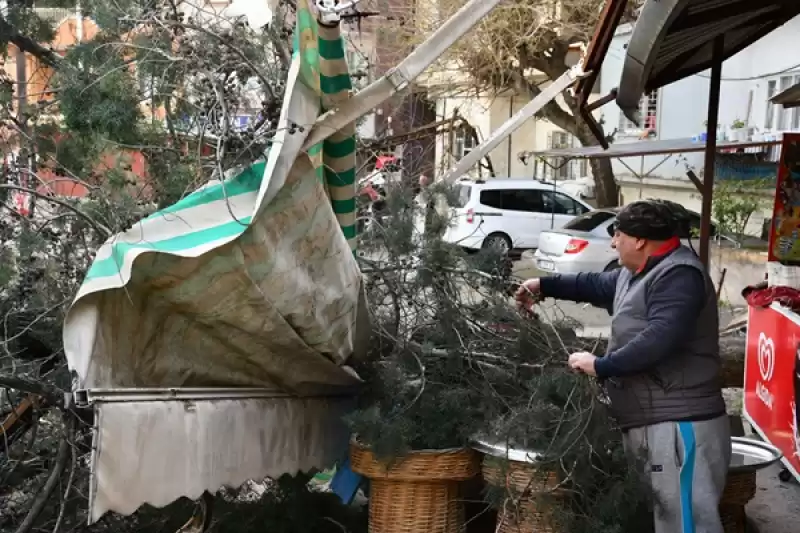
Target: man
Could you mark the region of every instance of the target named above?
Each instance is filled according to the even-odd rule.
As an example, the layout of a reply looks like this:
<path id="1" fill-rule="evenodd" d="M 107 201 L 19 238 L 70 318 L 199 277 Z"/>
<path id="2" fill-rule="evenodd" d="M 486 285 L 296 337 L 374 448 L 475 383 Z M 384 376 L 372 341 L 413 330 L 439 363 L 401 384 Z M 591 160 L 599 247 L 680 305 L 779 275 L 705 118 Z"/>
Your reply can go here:
<path id="1" fill-rule="evenodd" d="M 603 383 L 611 401 L 611 409 L 623 432 L 626 449 L 630 452 L 642 451 L 657 504 L 655 516 L 655 533 L 723 533 L 718 507 L 725 483 L 731 455 L 730 427 L 721 391 L 717 298 L 708 272 L 694 252 L 680 243 L 679 236 L 687 234 L 686 211 L 679 205 L 650 199 L 629 204 L 618 213 L 611 245 L 618 251 L 621 268 L 611 272 L 556 276 L 526 281 L 515 294 L 520 305 L 531 306 L 538 298 L 547 297 L 590 303 L 607 309 L 613 317 L 607 355 L 599 358 L 584 352 L 569 356 L 570 368 L 598 378 Z"/>

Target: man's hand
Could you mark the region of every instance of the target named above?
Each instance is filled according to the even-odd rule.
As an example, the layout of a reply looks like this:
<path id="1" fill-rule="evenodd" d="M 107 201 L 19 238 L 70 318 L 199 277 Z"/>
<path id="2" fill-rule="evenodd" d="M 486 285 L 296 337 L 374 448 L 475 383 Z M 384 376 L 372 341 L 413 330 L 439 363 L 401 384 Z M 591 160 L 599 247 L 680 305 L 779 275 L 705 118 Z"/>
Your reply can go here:
<path id="1" fill-rule="evenodd" d="M 540 283 L 540 278 L 533 278 L 524 282 L 515 293 L 515 298 L 519 307 L 528 310 L 530 310 L 534 304 L 541 300 Z"/>
<path id="2" fill-rule="evenodd" d="M 596 356 L 587 352 L 579 352 L 569 355 L 568 365 L 574 370 L 584 373 L 591 376 L 596 376 L 595 367 Z"/>

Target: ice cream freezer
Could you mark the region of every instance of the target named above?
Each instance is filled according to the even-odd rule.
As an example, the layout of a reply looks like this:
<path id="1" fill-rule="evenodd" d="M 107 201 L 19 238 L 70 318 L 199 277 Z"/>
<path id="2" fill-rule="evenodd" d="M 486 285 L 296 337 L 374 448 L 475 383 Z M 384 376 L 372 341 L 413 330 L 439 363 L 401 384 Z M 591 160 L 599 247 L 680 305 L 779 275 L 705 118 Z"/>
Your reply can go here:
<path id="1" fill-rule="evenodd" d="M 800 315 L 777 303 L 767 307 L 750 307 L 749 312 L 745 361 L 744 396 L 743 408 L 745 417 L 759 435 L 782 452 L 785 471 L 781 474 L 784 481 L 793 477 L 800 483 L 800 411 L 797 406 L 800 401 Z"/>

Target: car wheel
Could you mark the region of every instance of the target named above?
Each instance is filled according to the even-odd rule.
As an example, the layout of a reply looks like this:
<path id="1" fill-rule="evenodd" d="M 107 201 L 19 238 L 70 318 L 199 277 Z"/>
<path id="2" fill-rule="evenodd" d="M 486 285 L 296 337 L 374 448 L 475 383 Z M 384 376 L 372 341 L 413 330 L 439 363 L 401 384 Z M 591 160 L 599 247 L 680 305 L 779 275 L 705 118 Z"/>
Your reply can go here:
<path id="1" fill-rule="evenodd" d="M 512 248 L 511 239 L 506 235 L 502 233 L 494 233 L 486 237 L 483 242 L 483 248 L 495 250 L 503 254 L 508 254 Z"/>
<path id="2" fill-rule="evenodd" d="M 604 272 L 613 272 L 613 271 L 621 268 L 621 266 L 618 260 L 615 260 L 610 263 L 605 267 Z"/>

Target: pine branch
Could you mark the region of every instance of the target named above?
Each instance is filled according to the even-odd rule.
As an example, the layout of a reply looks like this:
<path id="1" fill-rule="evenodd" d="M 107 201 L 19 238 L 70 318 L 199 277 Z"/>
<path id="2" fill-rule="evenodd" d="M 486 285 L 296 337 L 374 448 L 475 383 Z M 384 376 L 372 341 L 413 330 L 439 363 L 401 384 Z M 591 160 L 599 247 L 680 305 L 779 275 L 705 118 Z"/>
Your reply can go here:
<path id="1" fill-rule="evenodd" d="M 4 18 L 0 17 L 0 33 L 7 35 L 7 39 L 21 50 L 32 55 L 51 68 L 59 68 L 63 63 L 63 59 L 53 50 L 42 45 L 30 37 L 21 34 Z"/>

